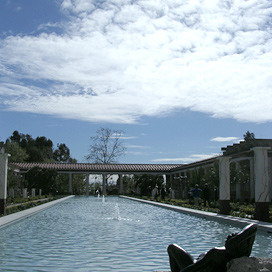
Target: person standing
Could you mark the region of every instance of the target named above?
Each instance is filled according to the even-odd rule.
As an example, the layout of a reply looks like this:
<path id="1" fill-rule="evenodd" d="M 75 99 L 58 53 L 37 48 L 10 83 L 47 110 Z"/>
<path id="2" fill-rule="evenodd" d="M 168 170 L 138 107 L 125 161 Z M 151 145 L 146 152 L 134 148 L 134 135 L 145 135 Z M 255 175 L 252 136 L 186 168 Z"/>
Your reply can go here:
<path id="1" fill-rule="evenodd" d="M 203 195 L 204 207 L 206 207 L 206 203 L 208 203 L 208 207 L 210 207 L 210 190 L 207 183 L 205 183 L 203 191 Z"/>
<path id="2" fill-rule="evenodd" d="M 200 195 L 201 191 L 203 191 L 199 188 L 198 184 L 196 184 L 194 189 L 191 189 L 190 192 L 190 194 L 191 192 L 194 200 L 194 205 L 197 206 L 199 205 Z"/>

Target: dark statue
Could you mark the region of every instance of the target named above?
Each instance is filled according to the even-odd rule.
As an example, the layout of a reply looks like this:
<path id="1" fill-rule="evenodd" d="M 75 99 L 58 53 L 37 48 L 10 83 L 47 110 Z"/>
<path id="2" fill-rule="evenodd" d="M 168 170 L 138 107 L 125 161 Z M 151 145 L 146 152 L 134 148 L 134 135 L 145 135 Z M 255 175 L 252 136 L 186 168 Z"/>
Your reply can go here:
<path id="1" fill-rule="evenodd" d="M 254 242 L 257 229 L 257 224 L 250 224 L 244 228 L 241 232 L 234 234 L 229 235 L 226 240 L 224 247 L 217 247 L 213 248 L 206 253 L 201 254 L 195 262 L 191 255 L 182 248 L 175 244 L 170 244 L 168 247 L 168 251 L 171 270 L 173 272 L 224 272 L 227 270 L 226 265 L 231 259 L 239 258 L 245 256 L 249 257 L 251 252 L 252 248 Z"/>

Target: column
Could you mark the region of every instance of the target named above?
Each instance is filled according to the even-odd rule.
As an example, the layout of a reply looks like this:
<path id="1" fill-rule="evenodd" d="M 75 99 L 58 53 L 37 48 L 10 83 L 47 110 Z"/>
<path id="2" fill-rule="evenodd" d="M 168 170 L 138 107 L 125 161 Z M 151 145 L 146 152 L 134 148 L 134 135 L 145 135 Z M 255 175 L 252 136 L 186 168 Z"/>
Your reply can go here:
<path id="1" fill-rule="evenodd" d="M 72 173 L 69 173 L 69 185 L 68 192 L 71 193 L 72 193 Z"/>
<path id="2" fill-rule="evenodd" d="M 255 219 L 263 221 L 268 221 L 269 217 L 269 201 L 270 201 L 269 197 L 271 188 L 270 187 L 269 181 L 268 162 L 268 152 L 266 152 L 272 148 L 269 147 L 253 147 L 255 148 L 250 149 L 254 151 L 254 161 L 255 183 Z"/>
<path id="3" fill-rule="evenodd" d="M 252 157 L 250 160 L 250 200 L 254 200 L 255 198 L 255 187 L 254 172 L 254 160 Z"/>
<path id="4" fill-rule="evenodd" d="M 86 176 L 86 196 L 89 196 L 89 172 Z"/>
<path id="5" fill-rule="evenodd" d="M 24 199 L 29 197 L 28 196 L 27 188 L 23 188 L 23 197 Z"/>
<path id="6" fill-rule="evenodd" d="M 120 183 L 119 187 L 120 185 L 119 190 L 119 194 L 122 194 L 123 192 L 123 175 L 121 174 L 119 174 L 119 179 Z"/>
<path id="7" fill-rule="evenodd" d="M 272 179 L 271 181 L 272 173 L 272 158 L 270 157 L 268 157 L 268 165 L 269 181 L 269 186 L 271 187 L 268 187 L 272 189 Z M 269 198 L 271 201 L 272 197 L 272 190 L 270 190 L 270 194 Z"/>
<path id="8" fill-rule="evenodd" d="M 219 193 L 220 213 L 223 214 L 229 214 L 230 212 L 230 158 L 232 157 L 224 156 L 219 158 Z"/>
<path id="9" fill-rule="evenodd" d="M 102 174 L 103 180 L 103 186 L 102 184 L 103 188 L 102 195 L 105 196 L 106 192 L 106 175 L 104 174 Z"/>
<path id="10" fill-rule="evenodd" d="M 188 199 L 188 193 L 189 189 L 188 186 L 187 171 L 184 172 L 184 177 L 183 181 L 184 185 L 184 198 L 187 199 Z"/>
<path id="11" fill-rule="evenodd" d="M 37 189 L 33 188 L 31 190 L 31 196 L 34 197 L 36 196 L 36 190 Z"/>
<path id="12" fill-rule="evenodd" d="M 8 155 L 5 151 L 3 146 L 2 148 L 0 148 L 0 214 L 6 215 L 6 208 L 7 190 L 7 180 L 8 162 Z M 3 145 L 3 143 L 1 144 Z"/>
<path id="13" fill-rule="evenodd" d="M 172 173 L 170 176 L 170 183 L 171 187 L 169 188 L 171 188 L 170 193 L 170 198 L 175 199 L 175 194 L 174 185 L 173 178 L 174 180 Z"/>
<path id="14" fill-rule="evenodd" d="M 240 163 L 238 161 L 235 163 L 236 175 L 235 191 L 236 195 L 236 200 L 240 200 L 241 202 L 241 183 L 239 179 L 238 179 L 240 167 Z"/>
<path id="15" fill-rule="evenodd" d="M 13 188 L 12 187 L 9 191 L 9 196 L 13 199 L 15 195 L 15 193 Z"/>

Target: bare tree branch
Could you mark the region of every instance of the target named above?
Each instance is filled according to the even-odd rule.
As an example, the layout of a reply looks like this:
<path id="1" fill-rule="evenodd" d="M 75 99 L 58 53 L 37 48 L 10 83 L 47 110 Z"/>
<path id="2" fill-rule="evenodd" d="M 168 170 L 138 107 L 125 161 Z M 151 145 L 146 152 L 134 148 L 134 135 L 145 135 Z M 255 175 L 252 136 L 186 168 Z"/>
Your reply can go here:
<path id="1" fill-rule="evenodd" d="M 97 131 L 95 136 L 89 137 L 92 142 L 90 145 L 89 152 L 90 153 L 86 156 L 86 160 L 95 163 L 106 164 L 117 163 L 119 157 L 124 155 L 126 149 L 123 145 L 123 142 L 121 138 L 123 131 L 119 130 L 112 130 L 108 128 L 101 128 Z"/>

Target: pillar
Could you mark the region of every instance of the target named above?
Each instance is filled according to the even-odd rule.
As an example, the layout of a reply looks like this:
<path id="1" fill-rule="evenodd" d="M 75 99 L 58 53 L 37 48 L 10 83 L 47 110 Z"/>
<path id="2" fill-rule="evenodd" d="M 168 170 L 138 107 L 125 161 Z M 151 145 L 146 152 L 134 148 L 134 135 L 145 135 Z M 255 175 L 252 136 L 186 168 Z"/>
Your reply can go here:
<path id="1" fill-rule="evenodd" d="M 27 188 L 23 188 L 23 197 L 24 199 L 28 197 L 28 195 Z"/>
<path id="2" fill-rule="evenodd" d="M 123 192 L 123 176 L 121 173 L 119 176 L 120 185 L 118 186 L 120 186 L 119 189 L 119 194 L 122 194 Z"/>
<path id="3" fill-rule="evenodd" d="M 272 158 L 270 157 L 268 157 L 268 164 L 269 178 L 270 176 L 269 180 L 270 188 L 272 188 L 272 179 L 271 181 L 272 173 Z M 269 199 L 272 200 L 272 190 L 270 190 L 270 194 Z"/>
<path id="4" fill-rule="evenodd" d="M 230 158 L 232 157 L 224 156 L 219 158 L 219 193 L 220 213 L 223 214 L 229 214 L 230 212 Z"/>
<path id="5" fill-rule="evenodd" d="M 187 171 L 185 171 L 184 174 L 184 182 L 183 180 L 184 184 L 184 198 L 187 199 L 188 197 L 189 188 L 188 184 L 189 186 L 188 181 Z"/>
<path id="6" fill-rule="evenodd" d="M 34 188 L 32 188 L 31 195 L 33 197 L 37 196 L 36 195 L 36 189 Z"/>
<path id="7" fill-rule="evenodd" d="M 170 194 L 170 198 L 175 199 L 175 189 L 173 180 L 174 180 L 172 173 L 170 176 L 170 182 L 171 186 L 170 189 L 171 187 Z"/>
<path id="8" fill-rule="evenodd" d="M 255 186 L 254 171 L 254 159 L 251 158 L 250 161 L 250 200 L 254 200 L 255 198 Z"/>
<path id="9" fill-rule="evenodd" d="M 253 147 L 255 148 L 250 149 L 254 151 L 254 162 L 255 184 L 255 219 L 263 221 L 268 221 L 269 217 L 269 201 L 270 201 L 269 197 L 271 188 L 270 187 L 269 181 L 268 160 L 268 152 L 266 152 L 272 148 L 269 147 Z"/>
<path id="10" fill-rule="evenodd" d="M 8 163 L 8 155 L 5 151 L 3 146 L 2 148 L 0 148 L 0 214 L 6 215 L 6 208 L 7 190 L 7 181 Z M 1 144 L 3 145 L 3 143 Z"/>
<path id="11" fill-rule="evenodd" d="M 15 193 L 13 188 L 12 187 L 9 191 L 9 196 L 13 199 L 15 197 Z"/>
<path id="12" fill-rule="evenodd" d="M 42 195 L 42 189 L 39 189 L 39 197 L 43 196 Z"/>
<path id="13" fill-rule="evenodd" d="M 69 173 L 69 185 L 68 192 L 71 193 L 72 193 L 72 173 Z"/>
<path id="14" fill-rule="evenodd" d="M 102 195 L 105 196 L 106 194 L 106 175 L 104 174 L 102 174 L 103 180 L 103 188 Z"/>
<path id="15" fill-rule="evenodd" d="M 86 196 L 89 196 L 89 172 L 86 176 Z"/>
<path id="16" fill-rule="evenodd" d="M 238 179 L 237 177 L 236 179 L 235 188 L 236 200 L 240 200 L 241 202 L 241 183 Z M 236 174 L 236 178 L 239 174 L 240 168 L 240 164 L 239 161 L 235 163 Z"/>

